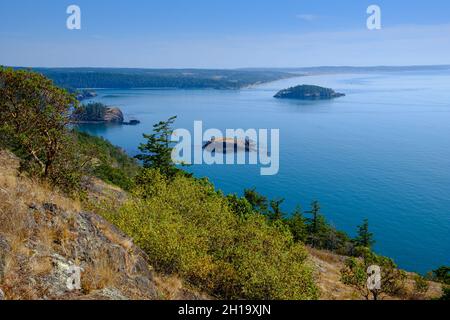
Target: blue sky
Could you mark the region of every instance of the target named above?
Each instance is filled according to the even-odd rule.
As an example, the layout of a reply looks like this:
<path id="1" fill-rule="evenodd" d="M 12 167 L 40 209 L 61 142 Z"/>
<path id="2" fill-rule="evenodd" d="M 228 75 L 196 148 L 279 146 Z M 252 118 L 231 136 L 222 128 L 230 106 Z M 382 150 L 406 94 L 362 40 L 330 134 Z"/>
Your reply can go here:
<path id="1" fill-rule="evenodd" d="M 177 68 L 182 67 L 211 68 L 264 67 L 290 67 L 332 65 L 395 65 L 450 64 L 450 2 L 446 0 L 413 1 L 393 0 L 313 0 L 130 0 L 126 1 L 92 0 L 0 0 L 0 64 L 20 66 L 71 66 Z M 366 27 L 366 8 L 373 3 L 382 8 L 382 31 L 369 31 Z M 72 4 L 80 5 L 82 13 L 82 30 L 71 31 L 66 28 L 66 8 Z"/>

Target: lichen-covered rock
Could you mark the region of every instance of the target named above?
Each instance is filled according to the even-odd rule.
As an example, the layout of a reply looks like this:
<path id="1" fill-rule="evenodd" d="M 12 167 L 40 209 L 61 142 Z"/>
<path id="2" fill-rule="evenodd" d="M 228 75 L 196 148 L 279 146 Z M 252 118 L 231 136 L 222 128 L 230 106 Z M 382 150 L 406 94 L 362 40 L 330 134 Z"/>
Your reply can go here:
<path id="1" fill-rule="evenodd" d="M 9 296 L 20 297 L 22 291 L 33 290 L 33 295 L 25 298 L 40 299 L 112 299 L 116 300 L 131 299 L 156 299 L 161 296 L 154 282 L 152 268 L 148 262 L 148 258 L 144 252 L 133 244 L 132 240 L 115 227 L 98 215 L 88 212 L 69 212 L 52 203 L 35 204 L 28 205 L 28 219 L 24 217 L 25 227 L 29 235 L 24 241 L 24 248 L 19 252 L 11 253 L 8 243 L 0 233 L 0 289 L 2 286 L 6 254 L 14 254 L 13 258 L 17 267 L 13 279 L 21 279 L 19 284 L 7 285 Z"/>
<path id="2" fill-rule="evenodd" d="M 111 299 L 115 300 L 130 299 L 153 299 L 170 298 L 178 295 L 174 293 L 170 283 L 160 282 L 161 275 L 155 273 L 150 264 L 148 256 L 139 248 L 124 233 L 97 214 L 80 209 L 80 204 L 55 191 L 49 189 L 37 182 L 18 175 L 19 160 L 10 153 L 0 150 L 0 299 L 15 300 L 34 300 L 49 299 L 58 300 Z M 105 183 L 93 197 L 92 191 L 88 191 L 90 199 L 99 203 L 106 198 L 112 198 L 119 203 L 128 197 L 123 190 L 109 190 Z M 181 285 L 175 289 L 180 292 L 190 292 Z"/>

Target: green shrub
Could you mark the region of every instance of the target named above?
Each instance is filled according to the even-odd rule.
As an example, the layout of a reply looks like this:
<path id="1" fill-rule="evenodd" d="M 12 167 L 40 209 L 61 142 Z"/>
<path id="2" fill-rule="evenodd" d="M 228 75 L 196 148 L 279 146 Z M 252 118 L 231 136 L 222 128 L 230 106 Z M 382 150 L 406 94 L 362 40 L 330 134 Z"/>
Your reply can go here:
<path id="1" fill-rule="evenodd" d="M 125 190 L 130 190 L 133 185 L 133 179 L 139 171 L 140 167 L 135 160 L 131 158 L 121 149 L 113 145 L 108 141 L 102 138 L 91 136 L 88 134 L 74 130 L 72 133 L 75 136 L 78 148 L 78 153 L 83 155 L 89 160 L 90 164 L 86 170 L 86 173 L 97 177 L 108 183 L 118 186 Z"/>
<path id="2" fill-rule="evenodd" d="M 259 214 L 238 215 L 230 209 L 230 200 L 218 193 L 210 183 L 181 175 L 177 175 L 169 179 L 157 170 L 145 169 L 136 179 L 137 185 L 133 193 L 135 198 L 127 203 L 117 212 L 105 211 L 106 217 L 131 236 L 137 244 L 147 252 L 153 265 L 160 271 L 179 274 L 191 284 L 218 297 L 231 299 L 315 299 L 319 295 L 313 280 L 312 272 L 306 262 L 307 254 L 302 244 L 294 242 L 289 229 L 282 223 L 269 223 L 265 217 Z"/>
<path id="3" fill-rule="evenodd" d="M 21 169 L 33 176 L 41 178 L 66 191 L 72 191 L 78 188 L 81 177 L 80 160 L 75 150 L 73 138 L 68 132 L 68 128 L 70 112 L 78 106 L 74 97 L 64 90 L 54 86 L 52 81 L 37 73 L 0 68 L 0 146 L 10 148 L 21 160 Z"/>

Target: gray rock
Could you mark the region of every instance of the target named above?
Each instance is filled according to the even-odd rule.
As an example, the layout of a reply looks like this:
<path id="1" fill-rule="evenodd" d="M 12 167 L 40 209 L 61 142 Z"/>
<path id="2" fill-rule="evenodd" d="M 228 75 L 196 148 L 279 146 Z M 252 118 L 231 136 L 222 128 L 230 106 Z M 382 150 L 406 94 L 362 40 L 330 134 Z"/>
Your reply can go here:
<path id="1" fill-rule="evenodd" d="M 0 282 L 3 278 L 4 276 L 4 272 L 6 253 L 11 250 L 10 249 L 9 245 L 5 238 L 1 235 L 0 236 Z"/>
<path id="2" fill-rule="evenodd" d="M 5 300 L 5 296 L 4 293 L 0 288 L 0 301 Z"/>

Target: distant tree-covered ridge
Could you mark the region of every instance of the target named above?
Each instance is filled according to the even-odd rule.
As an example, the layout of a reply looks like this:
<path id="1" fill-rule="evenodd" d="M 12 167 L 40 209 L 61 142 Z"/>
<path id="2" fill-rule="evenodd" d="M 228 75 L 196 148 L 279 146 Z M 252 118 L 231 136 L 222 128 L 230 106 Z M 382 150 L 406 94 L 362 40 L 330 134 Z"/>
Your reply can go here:
<path id="1" fill-rule="evenodd" d="M 220 70 L 192 69 L 126 69 L 104 68 L 36 68 L 32 70 L 38 72 L 53 80 L 57 86 L 68 88 L 163 88 L 186 89 L 239 89 L 256 84 L 274 81 L 295 76 L 293 74 L 275 71 Z"/>
<path id="2" fill-rule="evenodd" d="M 345 96 L 345 94 L 336 92 L 332 89 L 313 85 L 300 85 L 279 91 L 274 97 L 276 98 L 283 99 L 313 100 L 326 100 L 340 97 Z"/>

